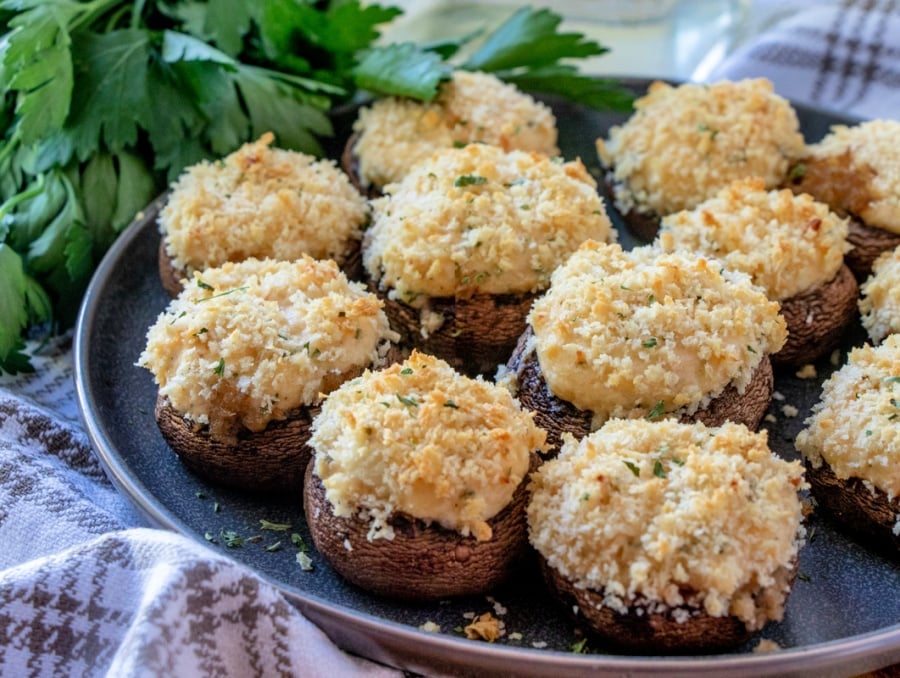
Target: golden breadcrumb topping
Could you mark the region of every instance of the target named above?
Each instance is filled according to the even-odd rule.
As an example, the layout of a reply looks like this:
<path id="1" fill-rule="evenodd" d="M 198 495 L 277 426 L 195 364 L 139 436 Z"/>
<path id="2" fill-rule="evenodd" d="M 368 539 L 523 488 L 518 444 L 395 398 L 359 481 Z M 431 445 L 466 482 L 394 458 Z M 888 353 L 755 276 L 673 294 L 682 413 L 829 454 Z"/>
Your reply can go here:
<path id="1" fill-rule="evenodd" d="M 624 252 L 620 246 L 586 242 L 553 276 L 550 289 L 533 304 L 529 319 L 535 335 L 535 348 L 541 371 L 552 393 L 582 409 L 592 411 L 598 423 L 609 417 L 657 416 L 681 410 L 691 414 L 732 384 L 742 392 L 765 354 L 775 353 L 783 346 L 788 332 L 777 302 L 772 301 L 743 274 L 725 269 L 717 261 L 682 253 L 664 253 L 648 245 Z"/>
<path id="2" fill-rule="evenodd" d="M 505 150 L 520 150 L 536 152 L 552 156 L 558 155 L 556 120 L 550 108 L 493 75 L 479 72 L 455 71 L 450 81 L 442 84 L 438 95 L 432 102 L 426 103 L 395 97 L 382 98 L 360 111 L 353 130 L 360 135 L 353 149 L 358 161 L 358 172 L 364 185 L 382 186 L 400 180 L 410 167 L 430 156 L 436 149 L 477 142 L 499 146 Z"/>
<path id="3" fill-rule="evenodd" d="M 788 101 L 774 93 L 772 83 L 762 78 L 734 82 L 724 81 L 708 85 L 689 83 L 675 87 L 662 82 L 652 83 L 646 95 L 635 102 L 635 112 L 624 124 L 610 129 L 608 140 L 597 140 L 597 148 L 602 164 L 612 171 L 612 179 L 618 186 L 615 195 L 617 207 L 623 211 L 653 212 L 660 216 L 695 207 L 734 179 L 757 176 L 763 178 L 767 188 L 774 188 L 783 182 L 791 159 L 799 157 L 805 148 L 796 113 Z"/>
<path id="4" fill-rule="evenodd" d="M 358 283 L 349 282 L 333 261 L 317 261 L 305 256 L 294 262 L 249 259 L 196 273 L 147 333 L 147 344 L 137 364 L 152 371 L 161 393 L 186 419 L 210 426 L 211 436 L 225 438 L 239 425 L 258 432 L 271 421 L 284 418 L 294 409 L 320 402 L 323 392 L 379 360 L 379 352 L 386 340 L 397 341 L 397 335 L 391 331 L 380 300 Z"/>
<path id="5" fill-rule="evenodd" d="M 870 276 L 860 287 L 861 296 L 859 306 L 862 322 L 873 342 L 879 342 L 889 334 L 900 332 L 900 246 L 893 250 L 882 253 L 874 263 Z"/>
<path id="6" fill-rule="evenodd" d="M 486 381 L 462 376 L 438 358 L 414 351 L 406 361 L 378 371 L 367 371 L 330 394 L 314 422 L 310 445 L 315 451 L 315 470 L 338 517 L 357 516 L 370 522 L 369 539 L 394 537 L 388 519 L 392 513 L 403 513 L 482 540 L 491 539 L 492 531 L 488 521 L 510 503 L 514 492 L 528 472 L 531 453 L 544 449 L 546 433 L 534 424 L 532 413 L 523 411 L 507 390 Z"/>
<path id="7" fill-rule="evenodd" d="M 462 148 L 443 149 L 415 167 L 400 183 L 387 186 L 385 197 L 373 201 L 373 222 L 362 256 L 369 275 L 403 302 L 411 303 L 420 295 L 432 297 L 466 297 L 476 294 L 505 294 L 531 292 L 547 287 L 551 272 L 588 238 L 604 241 L 615 236 L 593 179 L 580 161 L 556 162 L 542 155 L 520 151 L 507 151 L 485 144 L 472 144 Z"/>
<path id="8" fill-rule="evenodd" d="M 667 216 L 662 219 L 659 241 L 665 251 L 682 250 L 719 259 L 728 267 L 748 274 L 754 283 L 765 289 L 770 299 L 783 300 L 820 287 L 832 280 L 843 264 L 843 256 L 851 247 L 846 240 L 848 229 L 846 220 L 831 212 L 827 205 L 815 201 L 807 194 L 795 195 L 788 189 L 766 191 L 762 178 L 735 181 L 696 207 Z"/>
<path id="9" fill-rule="evenodd" d="M 340 261 L 351 243 L 359 239 L 368 217 L 368 204 L 334 162 L 297 152 L 270 147 L 275 137 L 268 132 L 258 140 L 247 144 L 218 162 L 203 161 L 186 169 L 172 187 L 172 191 L 159 217 L 159 225 L 165 240 L 167 252 L 178 267 L 198 270 L 248 258 L 294 260 L 305 254 L 317 259 L 334 258 Z"/>
<path id="10" fill-rule="evenodd" d="M 796 447 L 817 468 L 824 459 L 840 479 L 856 477 L 880 489 L 892 499 L 900 495 L 900 425 L 900 335 L 892 334 L 878 347 L 866 345 L 851 350 L 846 364 L 828 378 L 823 385 L 821 398 L 806 421 L 806 427 L 796 438 Z"/>
<path id="11" fill-rule="evenodd" d="M 834 197 L 847 203 L 834 206 L 855 214 L 868 225 L 900 234 L 900 145 L 896 142 L 900 135 L 900 120 L 870 120 L 852 126 L 836 125 L 820 142 L 809 147 L 808 152 L 813 161 L 840 160 L 847 176 L 866 178 L 865 186 L 857 187 L 865 193 L 864 199 L 852 193 L 834 192 Z"/>
<path id="12" fill-rule="evenodd" d="M 785 574 L 794 564 L 803 535 L 802 506 L 798 490 L 805 487 L 801 463 L 783 461 L 769 451 L 766 432 L 754 433 L 741 424 L 728 423 L 716 428 L 672 421 L 612 420 L 579 442 L 567 434 L 558 458 L 545 462 L 531 477 L 528 522 L 531 542 L 552 568 L 576 585 L 603 593 L 604 605 L 624 614 L 636 600 L 645 599 L 654 611 L 677 611 L 682 606 L 702 608 L 710 616 L 736 615 L 751 629 L 761 628 L 768 620 L 781 618 L 788 589 Z M 755 597 L 760 588 L 771 588 L 767 595 Z"/>

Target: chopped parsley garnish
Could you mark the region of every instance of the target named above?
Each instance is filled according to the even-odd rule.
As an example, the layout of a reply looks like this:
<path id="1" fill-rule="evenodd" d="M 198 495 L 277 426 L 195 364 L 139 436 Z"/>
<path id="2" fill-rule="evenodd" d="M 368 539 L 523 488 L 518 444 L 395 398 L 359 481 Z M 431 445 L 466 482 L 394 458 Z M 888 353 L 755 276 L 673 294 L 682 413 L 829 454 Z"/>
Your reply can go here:
<path id="1" fill-rule="evenodd" d="M 478 175 L 459 175 L 454 181 L 454 187 L 464 187 L 476 185 L 482 185 L 488 181 L 485 177 Z"/>
<path id="2" fill-rule="evenodd" d="M 660 400 L 654 406 L 648 413 L 645 417 L 650 420 L 655 420 L 659 418 L 664 414 L 665 410 L 665 405 L 664 401 Z"/>
<path id="3" fill-rule="evenodd" d="M 788 178 L 790 181 L 794 181 L 802 179 L 805 175 L 807 171 L 806 164 L 800 163 L 792 167 L 790 171 L 789 170 Z"/>
<path id="4" fill-rule="evenodd" d="M 658 342 L 655 337 L 652 337 L 642 342 L 642 346 L 645 348 L 652 348 L 657 346 Z"/>
<path id="5" fill-rule="evenodd" d="M 638 466 L 632 462 L 627 460 L 623 460 L 623 462 L 629 469 L 635 477 L 640 477 L 640 470 Z"/>
<path id="6" fill-rule="evenodd" d="M 407 406 L 413 407 L 417 407 L 419 404 L 414 397 L 410 396 L 405 396 L 398 393 L 396 396 L 399 401 L 403 404 Z"/>
<path id="7" fill-rule="evenodd" d="M 655 303 L 656 301 L 655 295 L 651 294 L 650 294 L 648 298 L 648 304 L 651 305 Z"/>
<path id="8" fill-rule="evenodd" d="M 225 366 L 225 362 L 224 358 L 220 358 L 213 370 L 216 375 L 220 377 L 224 375 Z"/>
<path id="9" fill-rule="evenodd" d="M 277 523 L 264 519 L 260 519 L 259 524 L 260 522 L 261 529 L 275 531 L 288 531 L 291 527 L 291 523 Z"/>
<path id="10" fill-rule="evenodd" d="M 281 541 L 278 541 L 265 547 L 266 552 L 275 552 L 280 550 L 281 546 Z"/>
<path id="11" fill-rule="evenodd" d="M 661 478 L 666 478 L 667 476 L 665 470 L 662 465 L 661 460 L 657 459 L 654 463 L 653 472 L 654 476 Z"/>
<path id="12" fill-rule="evenodd" d="M 209 290 L 214 290 L 214 287 L 206 283 L 201 279 L 197 277 L 197 286 L 202 289 Z"/>
<path id="13" fill-rule="evenodd" d="M 746 347 L 749 353 L 750 352 L 756 354 L 757 352 L 751 345 L 747 345 L 747 347 Z"/>
<path id="14" fill-rule="evenodd" d="M 312 560 L 307 554 L 306 552 L 302 551 L 296 554 L 296 559 L 298 563 L 303 571 L 311 571 L 313 568 Z"/>
<path id="15" fill-rule="evenodd" d="M 799 573 L 797 576 L 798 579 L 804 582 L 810 582 L 811 580 L 810 576 L 804 573 Z"/>
<path id="16" fill-rule="evenodd" d="M 235 548 L 242 547 L 244 543 L 244 539 L 236 532 L 232 530 L 226 530 L 221 533 L 225 546 L 229 548 Z"/>
<path id="17" fill-rule="evenodd" d="M 413 369 L 409 367 L 402 369 L 400 372 L 401 375 L 408 375 L 413 374 Z"/>
<path id="18" fill-rule="evenodd" d="M 900 383 L 900 376 L 892 376 L 891 377 L 887 377 L 882 380 L 888 383 Z"/>
<path id="19" fill-rule="evenodd" d="M 308 547 L 300 534 L 296 533 L 292 533 L 290 538 L 292 544 L 296 547 L 302 552 L 308 551 Z"/>
<path id="20" fill-rule="evenodd" d="M 571 652 L 578 654 L 582 654 L 586 653 L 587 649 L 587 638 L 585 637 L 580 640 L 576 642 L 571 645 Z"/>
<path id="21" fill-rule="evenodd" d="M 229 295 L 239 291 L 245 291 L 248 289 L 246 285 L 238 287 L 205 297 L 197 300 L 197 303 L 204 302 Z"/>
<path id="22" fill-rule="evenodd" d="M 446 407 L 454 409 L 459 409 L 459 407 L 455 402 L 455 401 L 451 399 L 447 399 L 449 400 L 446 400 L 443 406 Z"/>

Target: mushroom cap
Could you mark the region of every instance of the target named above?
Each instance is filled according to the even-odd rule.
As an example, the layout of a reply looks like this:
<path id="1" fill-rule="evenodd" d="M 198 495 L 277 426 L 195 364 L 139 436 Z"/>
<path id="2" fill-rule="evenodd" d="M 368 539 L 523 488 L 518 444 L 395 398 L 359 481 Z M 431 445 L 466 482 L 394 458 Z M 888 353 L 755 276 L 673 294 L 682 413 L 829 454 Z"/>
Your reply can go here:
<path id="1" fill-rule="evenodd" d="M 781 312 L 787 324 L 788 337 L 783 348 L 771 356 L 773 364 L 796 366 L 812 362 L 833 350 L 841 341 L 844 331 L 853 321 L 857 314 L 858 284 L 850 268 L 843 264 L 833 279 L 822 286 L 781 301 Z"/>
<path id="2" fill-rule="evenodd" d="M 304 406 L 290 413 L 287 418 L 273 421 L 258 433 L 242 427 L 231 442 L 211 437 L 207 426 L 200 427 L 184 418 L 163 395 L 158 395 L 154 415 L 164 440 L 190 470 L 215 484 L 253 492 L 297 493 L 303 487 L 303 474 L 313 453 L 307 444 L 313 417 L 319 412 L 319 406 Z"/>
<path id="3" fill-rule="evenodd" d="M 552 593 L 574 614 L 573 606 L 577 606 L 579 621 L 586 620 L 591 629 L 604 639 L 629 650 L 657 654 L 716 650 L 735 646 L 749 639 L 754 634 L 741 619 L 732 615 L 718 617 L 710 615 L 699 605 L 685 605 L 678 608 L 682 616 L 676 617 L 670 609 L 659 610 L 646 600 L 640 599 L 623 614 L 604 605 L 604 594 L 589 588 L 578 587 L 547 564 L 543 556 L 538 555 L 543 577 Z M 773 594 L 785 597 L 791 587 L 797 572 L 796 558 L 791 568 L 783 568 L 775 576 L 780 585 L 768 590 L 761 588 L 754 597 Z"/>
<path id="4" fill-rule="evenodd" d="M 852 535 L 896 558 L 900 556 L 900 537 L 895 530 L 900 512 L 900 497 L 891 498 L 882 490 L 856 477 L 838 478 L 829 464 L 823 459 L 818 467 L 804 457 L 806 476 L 818 505 L 820 506 Z"/>
<path id="5" fill-rule="evenodd" d="M 355 153 L 354 149 L 359 139 L 359 133 L 355 132 L 348 137 L 341 154 L 340 161 L 340 166 L 349 179 L 352 185 L 363 195 L 370 199 L 378 198 L 382 196 L 381 186 L 374 184 L 364 185 L 359 172 L 359 159 Z"/>
<path id="6" fill-rule="evenodd" d="M 513 295 L 477 295 L 467 298 L 442 297 L 429 299 L 426 308 L 416 308 L 390 297 L 370 281 L 369 289 L 380 296 L 384 304 L 383 308 L 392 328 L 400 334 L 402 344 L 439 357 L 458 370 L 470 376 L 492 374 L 498 365 L 507 361 L 526 325 L 526 318 L 535 295 L 528 293 Z"/>
<path id="7" fill-rule="evenodd" d="M 430 601 L 449 597 L 484 593 L 501 584 L 516 568 L 529 551 L 525 515 L 528 496 L 525 481 L 521 482 L 508 505 L 488 521 L 493 538 L 483 541 L 442 527 L 435 523 L 428 524 L 405 514 L 394 514 L 388 520 L 394 532 L 393 538 L 368 539 L 369 525 L 357 516 L 346 518 L 336 516 L 321 481 L 314 471 L 315 464 L 308 464 L 304 485 L 304 510 L 315 547 L 341 576 L 359 587 L 381 596 L 416 601 Z M 531 468 L 538 465 L 537 453 L 531 453 Z"/>
<path id="8" fill-rule="evenodd" d="M 660 229 L 661 215 L 650 209 L 642 211 L 636 206 L 626 209 L 616 206 L 625 225 L 632 234 L 645 243 L 650 243 L 655 239 Z M 613 196 L 625 189 L 622 185 L 614 179 L 614 174 L 612 170 L 606 172 L 604 184 L 608 195 Z M 615 205 L 614 199 L 611 204 Z"/>
<path id="9" fill-rule="evenodd" d="M 547 442 L 551 449 L 550 455 L 555 454 L 561 446 L 563 433 L 571 433 L 578 440 L 593 431 L 593 413 L 579 408 L 553 394 L 545 381 L 535 352 L 528 349 L 533 331 L 529 325 L 518 342 L 507 364 L 507 370 L 515 376 L 516 396 L 523 406 L 535 413 L 535 422 L 547 432 Z M 679 417 L 682 422 L 700 421 L 708 426 L 718 426 L 728 421 L 741 423 L 756 431 L 769 406 L 774 388 L 774 376 L 772 366 L 768 356 L 763 357 L 742 394 L 733 384 L 728 385 L 720 395 L 692 414 Z"/>
<path id="10" fill-rule="evenodd" d="M 846 263 L 853 272 L 858 282 L 863 282 L 871 274 L 874 261 L 885 252 L 890 251 L 900 246 L 900 234 L 894 233 L 866 225 L 856 218 L 851 218 L 849 222 L 849 229 L 847 240 L 854 246 L 845 256 Z"/>

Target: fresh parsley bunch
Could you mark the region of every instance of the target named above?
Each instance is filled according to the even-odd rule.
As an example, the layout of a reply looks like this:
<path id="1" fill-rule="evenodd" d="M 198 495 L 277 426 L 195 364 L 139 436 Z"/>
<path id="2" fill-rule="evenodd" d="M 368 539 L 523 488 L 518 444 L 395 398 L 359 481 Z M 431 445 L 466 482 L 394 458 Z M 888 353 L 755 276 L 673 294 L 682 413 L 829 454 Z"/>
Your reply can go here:
<path id="1" fill-rule="evenodd" d="M 555 93 L 595 107 L 627 107 L 629 96 L 611 82 L 581 76 L 574 65 L 560 61 L 602 54 L 606 49 L 578 34 L 559 34 L 560 18 L 548 10 L 520 9 L 493 33 L 425 47 L 409 43 L 378 45 L 379 28 L 401 14 L 399 9 L 352 0 L 317 2 L 306 0 L 189 0 L 164 2 L 149 0 L 0 0 L 0 351 L 0 373 L 31 370 L 24 338 L 50 334 L 73 323 L 87 283 L 99 259 L 132 217 L 186 167 L 202 159 L 225 156 L 245 142 L 272 130 L 280 146 L 321 155 L 319 139 L 333 134 L 328 110 L 364 92 L 402 95 L 430 101 L 455 67 L 490 71 L 524 89 Z M 462 46 L 478 38 L 481 46 L 461 64 L 451 62 Z"/>

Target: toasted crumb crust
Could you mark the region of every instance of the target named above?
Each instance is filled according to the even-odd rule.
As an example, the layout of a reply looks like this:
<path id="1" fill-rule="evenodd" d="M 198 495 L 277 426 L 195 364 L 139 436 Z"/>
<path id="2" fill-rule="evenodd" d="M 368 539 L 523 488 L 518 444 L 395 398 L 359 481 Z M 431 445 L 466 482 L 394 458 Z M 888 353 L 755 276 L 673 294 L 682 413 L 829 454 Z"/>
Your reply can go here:
<path id="1" fill-rule="evenodd" d="M 844 479 L 855 477 L 881 490 L 890 499 L 900 496 L 900 475 L 896 471 L 900 458 L 900 335 L 894 334 L 887 337 L 879 347 L 865 345 L 850 351 L 846 364 L 828 378 L 823 385 L 820 401 L 814 407 L 795 443 L 797 448 L 814 468 L 826 461 L 837 478 Z"/>
<path id="2" fill-rule="evenodd" d="M 639 598 L 666 610 L 687 604 L 715 617 L 734 615 L 753 630 L 782 615 L 784 595 L 763 602 L 753 596 L 757 590 L 775 585 L 780 571 L 794 564 L 803 538 L 802 505 L 798 492 L 805 487 L 801 462 L 785 462 L 770 452 L 765 431 L 755 434 L 742 425 L 728 423 L 715 428 L 672 421 L 612 420 L 579 442 L 568 435 L 557 458 L 544 463 L 531 477 L 528 515 L 530 541 L 551 567 L 577 587 L 603 591 L 602 605 L 624 615 Z"/>
<path id="3" fill-rule="evenodd" d="M 650 246 L 623 251 L 620 246 L 587 242 L 554 273 L 550 289 L 534 303 L 528 319 L 535 333 L 536 351 L 544 377 L 553 393 L 583 410 L 591 410 L 600 422 L 610 417 L 644 416 L 685 409 L 689 415 L 721 393 L 730 383 L 743 390 L 765 354 L 778 352 L 786 340 L 786 328 L 777 303 L 772 301 L 743 274 L 721 269 L 719 262 L 677 253 L 664 253 Z"/>
<path id="4" fill-rule="evenodd" d="M 359 516 L 369 524 L 368 539 L 393 538 L 388 516 L 401 513 L 483 540 L 492 538 L 488 520 L 504 508 L 529 470 L 531 452 L 543 449 L 546 435 L 505 389 L 480 379 L 472 379 L 456 373 L 445 361 L 414 351 L 406 361 L 347 382 L 328 397 L 314 423 L 310 444 L 315 451 L 315 473 L 321 480 L 338 517 Z"/>
<path id="5" fill-rule="evenodd" d="M 478 142 L 498 146 L 506 150 L 516 149 L 553 156 L 558 155 L 556 121 L 550 108 L 490 74 L 464 71 L 455 71 L 451 80 L 443 84 L 435 100 L 428 103 L 393 97 L 378 100 L 371 106 L 361 108 L 354 129 L 359 136 L 352 149 L 358 163 L 358 173 L 363 186 L 383 186 L 400 180 L 409 168 L 428 157 L 437 149 Z"/>
<path id="6" fill-rule="evenodd" d="M 604 241 L 615 236 L 594 180 L 580 161 L 556 162 L 540 154 L 504 150 L 484 144 L 472 144 L 463 148 L 440 150 L 410 171 L 400 183 L 387 186 L 386 196 L 373 202 L 373 224 L 365 238 L 363 260 L 367 273 L 383 289 L 406 303 L 417 305 L 417 297 L 468 297 L 478 294 L 513 294 L 533 292 L 546 288 L 552 271 L 588 238 Z"/>
<path id="7" fill-rule="evenodd" d="M 837 174 L 830 171 L 811 178 L 803 187 L 835 208 L 859 217 L 865 224 L 900 235 L 900 145 L 896 142 L 900 134 L 900 120 L 870 120 L 854 125 L 835 125 L 821 141 L 810 146 L 802 168 L 815 176 L 818 166 L 826 168 L 838 161 L 841 167 Z M 828 182 L 845 177 L 852 178 L 845 186 L 823 184 L 818 179 Z"/>
<path id="8" fill-rule="evenodd" d="M 762 178 L 750 178 L 733 182 L 693 209 L 666 216 L 662 220 L 659 242 L 666 251 L 684 250 L 721 260 L 725 266 L 748 274 L 754 283 L 764 288 L 770 299 L 783 300 L 822 286 L 835 277 L 850 246 L 847 242 L 847 221 L 829 210 L 827 205 L 815 201 L 808 194 L 794 195 L 789 189 L 767 190 Z"/>
<path id="9" fill-rule="evenodd" d="M 175 183 L 158 220 L 167 252 L 175 267 L 188 273 L 251 257 L 292 261 L 305 254 L 317 259 L 333 258 L 342 262 L 351 241 L 360 239 L 369 214 L 367 203 L 334 162 L 296 152 L 271 147 L 275 137 L 269 132 L 258 140 L 247 144 L 218 162 L 204 161 L 188 168 Z"/>
<path id="10" fill-rule="evenodd" d="M 623 212 L 634 210 L 653 212 L 660 216 L 692 208 L 735 179 L 756 176 L 763 178 L 766 188 L 774 188 L 782 183 L 791 159 L 800 156 L 805 147 L 797 116 L 789 102 L 774 93 L 772 83 L 764 79 L 751 79 L 735 82 L 724 81 L 707 85 L 689 83 L 674 87 L 661 81 L 651 84 L 646 95 L 635 102 L 635 112 L 625 124 L 611 128 L 608 139 L 596 141 L 601 163 L 612 173 L 611 180 L 615 187 L 615 206 Z"/>
<path id="11" fill-rule="evenodd" d="M 900 245 L 896 249 L 883 253 L 874 263 L 872 273 L 860 288 L 861 296 L 859 303 L 859 309 L 862 315 L 862 322 L 872 342 L 880 342 L 890 334 L 900 332 Z"/>
<path id="12" fill-rule="evenodd" d="M 346 375 L 356 375 L 360 369 L 378 362 L 388 341 L 397 340 L 383 312 L 382 302 L 359 283 L 350 283 L 332 260 L 318 261 L 306 256 L 294 262 L 250 259 L 195 273 L 193 280 L 148 330 L 147 343 L 137 363 L 153 372 L 160 391 L 183 416 L 197 424 L 208 424 L 213 437 L 231 436 L 238 425 L 256 432 L 300 406 L 315 404 Z"/>

